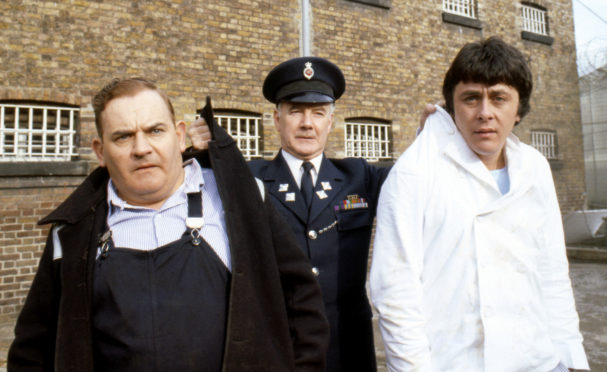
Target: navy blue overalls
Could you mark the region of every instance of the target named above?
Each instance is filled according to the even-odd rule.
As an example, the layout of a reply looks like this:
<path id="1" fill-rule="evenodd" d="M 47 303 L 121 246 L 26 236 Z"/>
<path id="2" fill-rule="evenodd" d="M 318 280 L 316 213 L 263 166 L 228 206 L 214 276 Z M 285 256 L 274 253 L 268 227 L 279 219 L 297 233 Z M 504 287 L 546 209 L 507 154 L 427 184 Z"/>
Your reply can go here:
<path id="1" fill-rule="evenodd" d="M 222 366 L 229 292 L 230 273 L 211 247 L 199 235 L 199 230 L 188 228 L 180 239 L 151 251 L 114 247 L 110 232 L 100 242 L 101 248 L 94 272 L 93 321 L 95 371 L 220 371 Z M 188 194 L 188 217 L 202 217 L 201 192 Z"/>

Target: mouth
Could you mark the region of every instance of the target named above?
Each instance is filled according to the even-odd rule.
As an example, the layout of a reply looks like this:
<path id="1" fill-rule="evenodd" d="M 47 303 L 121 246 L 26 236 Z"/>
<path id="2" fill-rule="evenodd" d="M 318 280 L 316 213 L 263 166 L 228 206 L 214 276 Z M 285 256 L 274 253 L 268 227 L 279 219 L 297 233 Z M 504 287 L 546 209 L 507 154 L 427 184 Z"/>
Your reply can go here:
<path id="1" fill-rule="evenodd" d="M 316 138 L 313 136 L 309 136 L 299 135 L 301 136 L 296 136 L 296 139 L 301 140 L 313 140 Z"/>
<path id="2" fill-rule="evenodd" d="M 474 134 L 478 135 L 484 138 L 485 137 L 489 137 L 497 134 L 497 130 L 490 128 L 482 128 L 474 131 Z"/>
<path id="3" fill-rule="evenodd" d="M 136 167 L 135 170 L 137 172 L 141 171 L 145 171 L 156 167 L 156 165 L 152 164 L 144 164 Z"/>

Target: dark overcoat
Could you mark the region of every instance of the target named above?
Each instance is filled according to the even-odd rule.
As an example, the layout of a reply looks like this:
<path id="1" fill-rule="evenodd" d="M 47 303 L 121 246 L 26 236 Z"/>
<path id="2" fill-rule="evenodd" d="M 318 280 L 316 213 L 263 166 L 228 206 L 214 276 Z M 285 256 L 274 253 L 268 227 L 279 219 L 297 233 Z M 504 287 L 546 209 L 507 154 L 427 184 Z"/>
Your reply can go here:
<path id="1" fill-rule="evenodd" d="M 326 313 L 331 329 L 331 337 L 327 360 L 327 372 L 347 371 L 367 372 L 376 370 L 372 325 L 372 313 L 365 289 L 370 240 L 380 188 L 390 169 L 369 165 L 366 160 L 357 158 L 335 159 L 323 158 L 315 187 L 314 197 L 309 213 L 301 194 L 285 160 L 280 153 L 271 161 L 259 160 L 248 162 L 253 174 L 263 181 L 272 201 L 281 214 L 294 231 L 300 246 L 309 258 L 321 287 Z"/>
<path id="2" fill-rule="evenodd" d="M 208 151 L 192 154 L 202 164 L 213 168 L 224 209 L 231 254 L 232 273 L 223 366 L 222 371 L 322 371 L 329 337 L 328 326 L 324 313 L 319 287 L 311 271 L 311 267 L 299 248 L 291 231 L 266 197 L 264 202 L 258 188 L 233 140 L 222 129 L 214 128 L 214 140 L 210 142 Z M 79 186 L 67 200 L 41 222 L 64 225 L 58 234 L 62 247 L 62 259 L 53 260 L 53 238 L 50 234 L 36 275 L 15 329 L 15 339 L 9 351 L 8 366 L 9 371 L 69 371 L 80 372 L 93 371 L 93 348 L 91 312 L 93 271 L 99 236 L 104 229 L 107 213 L 107 194 L 108 172 L 103 168 L 98 168 Z"/>

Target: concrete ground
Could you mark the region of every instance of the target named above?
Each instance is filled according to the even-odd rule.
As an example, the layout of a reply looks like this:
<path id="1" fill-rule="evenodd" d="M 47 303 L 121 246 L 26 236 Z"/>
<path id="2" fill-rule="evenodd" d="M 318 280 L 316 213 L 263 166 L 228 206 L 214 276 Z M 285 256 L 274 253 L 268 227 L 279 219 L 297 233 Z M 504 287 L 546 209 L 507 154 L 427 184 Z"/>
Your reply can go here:
<path id="1" fill-rule="evenodd" d="M 584 340 L 585 349 L 593 372 L 607 372 L 607 261 L 573 261 L 570 265 L 570 271 L 578 312 L 580 316 L 580 325 Z M 0 324 L 0 372 L 6 372 L 6 354 L 13 337 L 14 322 L 10 321 Z M 385 363 L 385 355 L 380 336 L 375 323 L 376 350 L 378 359 L 378 372 L 388 372 Z"/>

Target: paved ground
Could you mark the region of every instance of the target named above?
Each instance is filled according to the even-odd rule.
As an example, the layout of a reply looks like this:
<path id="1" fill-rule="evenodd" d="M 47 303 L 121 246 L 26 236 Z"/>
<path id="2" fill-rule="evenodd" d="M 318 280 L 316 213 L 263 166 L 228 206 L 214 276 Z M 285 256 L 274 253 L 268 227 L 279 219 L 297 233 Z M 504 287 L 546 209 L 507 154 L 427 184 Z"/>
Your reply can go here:
<path id="1" fill-rule="evenodd" d="M 570 270 L 578 311 L 580 315 L 582 333 L 585 339 L 584 344 L 590 363 L 592 372 L 607 372 L 607 263 L 602 263 L 577 261 L 571 263 Z M 6 353 L 13 336 L 13 322 L 0 324 L 0 372 L 6 372 Z M 376 328 L 376 347 L 379 365 L 378 372 L 387 372 L 385 365 L 385 356 L 380 336 Z"/>
<path id="2" fill-rule="evenodd" d="M 607 263 L 575 262 L 570 265 L 570 273 L 574 289 L 577 309 L 580 316 L 580 326 L 584 339 L 584 344 L 591 368 L 592 372 L 607 372 Z"/>

